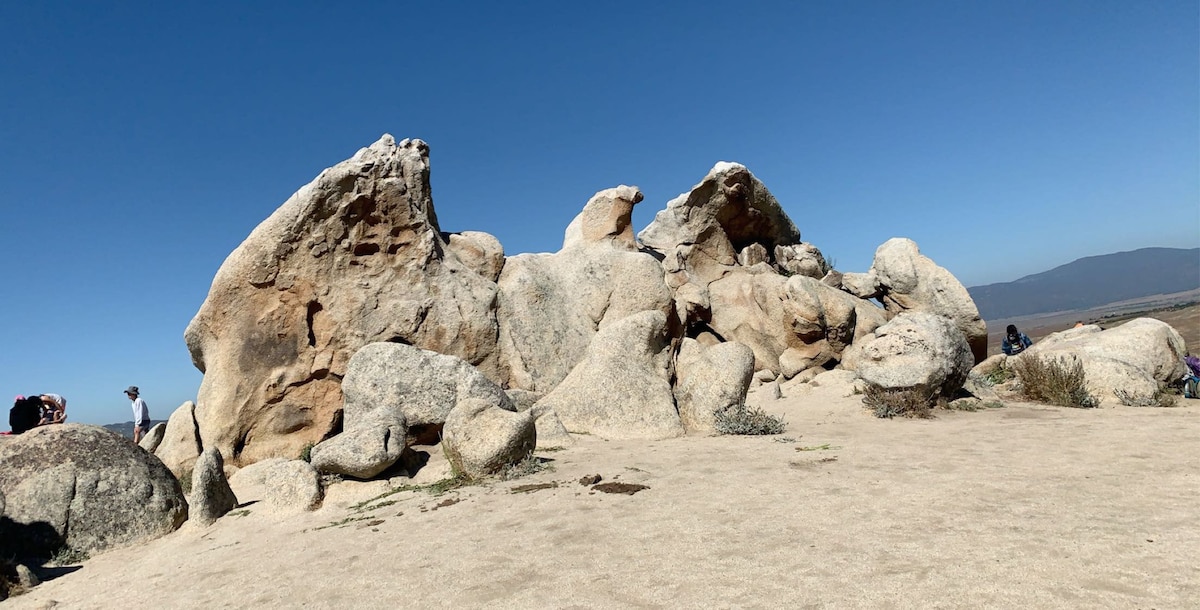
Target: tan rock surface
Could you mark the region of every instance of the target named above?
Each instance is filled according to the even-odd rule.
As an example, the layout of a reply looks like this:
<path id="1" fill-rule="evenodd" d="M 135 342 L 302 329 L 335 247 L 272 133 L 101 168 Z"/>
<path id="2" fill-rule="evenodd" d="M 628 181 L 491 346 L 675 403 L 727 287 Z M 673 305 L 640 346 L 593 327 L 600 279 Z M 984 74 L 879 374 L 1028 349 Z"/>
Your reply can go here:
<path id="1" fill-rule="evenodd" d="M 321 510 L 280 519 L 260 503 L 243 516 L 228 515 L 206 530 L 191 526 L 147 544 L 94 556 L 81 567 L 4 604 L 6 608 L 43 608 L 53 599 L 60 608 L 126 608 L 130 599 L 152 599 L 163 608 L 234 607 L 344 608 L 389 605 L 468 608 L 628 607 L 1051 608 L 1191 608 L 1200 596 L 1200 526 L 1195 499 L 1200 496 L 1200 400 L 1178 409 L 1117 408 L 1080 410 L 1017 403 L 973 413 L 943 412 L 934 420 L 879 420 L 863 412 L 857 396 L 843 397 L 844 383 L 786 385 L 787 399 L 762 403 L 769 412 L 786 416 L 788 431 L 777 437 L 691 437 L 652 441 L 606 441 L 582 435 L 574 447 L 545 455 L 556 469 L 511 482 L 463 488 L 438 497 L 410 490 L 389 496 L 395 503 L 361 514 L 348 507 L 386 491 L 387 481 L 334 485 Z M 598 493 L 577 481 L 596 472 L 611 481 L 648 485 L 633 496 Z M 513 494 L 516 485 L 557 483 L 558 487 Z M 445 463 L 436 452 L 422 471 L 445 472 Z"/>

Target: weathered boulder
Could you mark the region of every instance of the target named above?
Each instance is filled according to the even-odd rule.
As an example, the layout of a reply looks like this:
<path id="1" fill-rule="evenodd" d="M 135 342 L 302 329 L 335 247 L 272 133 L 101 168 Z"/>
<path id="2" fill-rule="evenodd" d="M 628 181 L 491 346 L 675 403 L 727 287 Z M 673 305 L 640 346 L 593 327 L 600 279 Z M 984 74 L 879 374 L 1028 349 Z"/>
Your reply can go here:
<path id="1" fill-rule="evenodd" d="M 204 450 L 196 461 L 192 479 L 192 487 L 189 499 L 190 519 L 202 525 L 209 525 L 227 513 L 238 505 L 238 501 L 224 473 L 224 461 L 218 448 L 213 447 Z"/>
<path id="2" fill-rule="evenodd" d="M 621 186 L 596 193 L 567 231 L 563 249 L 553 254 L 524 254 L 507 258 L 500 276 L 497 313 L 500 357 L 506 386 L 544 393 L 554 388 L 579 363 L 597 331 L 628 315 L 649 310 L 671 313 L 672 296 L 664 282 L 661 264 L 652 255 L 639 251 L 629 227 L 632 207 L 643 197 L 636 187 Z"/>
<path id="3" fill-rule="evenodd" d="M 643 311 L 603 327 L 589 346 L 583 359 L 557 387 L 535 405 L 552 408 L 568 431 L 593 434 L 606 439 L 658 439 L 679 436 L 684 432 L 674 401 L 671 385 L 671 342 L 667 332 L 667 316 L 660 311 Z"/>
<path id="4" fill-rule="evenodd" d="M 325 170 L 260 224 L 220 267 L 206 299 L 184 334 L 195 365 L 205 374 L 198 395 L 196 416 L 204 446 L 219 448 L 231 463 L 242 466 L 267 457 L 294 457 L 335 430 L 342 405 L 341 381 L 350 356 L 361 346 L 378 341 L 398 341 L 463 358 L 488 373 L 496 374 L 495 243 L 478 235 L 444 238 L 438 225 L 430 191 L 428 147 L 420 140 L 395 141 L 388 134 L 350 159 Z"/>
<path id="5" fill-rule="evenodd" d="M 7 554 L 48 557 L 64 545 L 78 551 L 95 552 L 152 540 L 176 530 L 188 517 L 188 506 L 178 481 L 161 462 L 121 436 L 98 426 L 71 423 L 40 427 L 0 443 L 0 485 L 5 497 L 4 518 L 0 519 L 0 545 Z"/>
<path id="6" fill-rule="evenodd" d="M 537 435 L 537 449 L 565 448 L 575 443 L 553 409 L 545 406 L 535 408 L 535 404 L 544 396 L 540 393 L 518 389 L 510 389 L 505 391 L 519 413 L 529 411 L 534 419 Z"/>
<path id="7" fill-rule="evenodd" d="M 229 478 L 229 483 L 236 496 L 244 502 L 257 501 L 279 512 L 311 511 L 319 507 L 323 498 L 322 489 L 317 471 L 308 463 L 301 460 L 288 460 L 281 458 L 272 458 L 244 467 Z"/>
<path id="8" fill-rule="evenodd" d="M 863 343 L 855 364 L 858 375 L 866 382 L 891 390 L 904 390 L 911 389 L 949 397 L 961 388 L 973 364 L 971 351 L 961 331 L 946 317 L 926 312 L 903 312 L 876 330 L 873 337 Z"/>
<path id="9" fill-rule="evenodd" d="M 715 432 L 715 414 L 725 409 L 744 404 L 754 370 L 754 352 L 748 347 L 736 342 L 727 342 L 708 348 L 693 339 L 685 338 L 682 343 L 676 361 L 676 379 L 674 391 L 680 419 L 685 429 L 690 432 Z"/>
<path id="10" fill-rule="evenodd" d="M 153 454 L 157 448 L 161 443 L 165 435 L 166 427 L 166 422 L 161 422 L 152 426 L 138 443 L 140 447 Z"/>
<path id="11" fill-rule="evenodd" d="M 981 362 L 987 357 L 987 333 L 986 326 L 966 288 L 948 271 L 920 253 L 916 243 L 906 238 L 893 238 L 878 247 L 870 270 L 865 274 L 845 273 L 842 279 L 843 288 L 860 298 L 877 298 L 888 312 L 895 314 L 908 311 L 935 313 L 949 318 L 965 335 L 976 363 Z"/>
<path id="12" fill-rule="evenodd" d="M 442 448 L 455 471 L 473 478 L 495 473 L 507 465 L 518 462 L 531 454 L 536 444 L 536 430 L 531 412 L 518 413 L 497 408 L 492 402 L 475 398 L 469 398 L 457 404 L 448 416 L 443 429 Z"/>
<path id="13" fill-rule="evenodd" d="M 1099 326 L 1091 325 L 1069 329 L 1044 337 L 1016 358 L 1023 358 L 1029 355 L 1079 361 L 1083 367 L 1089 392 L 1104 404 L 1118 404 L 1120 400 L 1117 395 L 1118 389 L 1133 401 L 1148 401 L 1165 384 L 1179 379 L 1185 372 L 1184 358 L 1186 351 L 1184 340 L 1174 328 L 1164 322 L 1151 318 L 1138 318 L 1113 328 L 1101 330 Z"/>
<path id="14" fill-rule="evenodd" d="M 820 279 L 824 278 L 831 270 L 822 253 L 812 244 L 794 244 L 792 245 L 776 245 L 775 250 L 775 260 L 780 269 L 787 275 L 794 276 L 798 275 Z"/>
<path id="15" fill-rule="evenodd" d="M 192 401 L 188 401 L 179 406 L 169 417 L 163 432 L 163 437 L 153 453 L 180 480 L 190 480 L 193 467 L 202 450 L 198 428 L 194 417 L 195 405 Z"/>

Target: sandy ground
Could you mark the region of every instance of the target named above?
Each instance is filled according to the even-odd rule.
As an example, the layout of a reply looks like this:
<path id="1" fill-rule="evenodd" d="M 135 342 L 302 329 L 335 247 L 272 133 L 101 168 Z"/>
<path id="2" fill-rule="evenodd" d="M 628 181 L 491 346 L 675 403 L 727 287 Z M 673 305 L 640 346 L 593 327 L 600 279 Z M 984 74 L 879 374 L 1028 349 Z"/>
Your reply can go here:
<path id="1" fill-rule="evenodd" d="M 933 420 L 878 420 L 842 387 L 785 386 L 785 399 L 772 402 L 755 393 L 751 398 L 788 421 L 785 435 L 764 437 L 692 437 L 652 442 L 608 442 L 584 435 L 568 450 L 538 454 L 553 468 L 515 481 L 460 488 L 440 496 L 409 490 L 378 501 L 396 503 L 361 512 L 349 507 L 388 489 L 389 482 L 335 484 L 319 512 L 285 515 L 258 504 L 205 528 L 190 525 L 158 541 L 93 557 L 77 568 L 1 605 L 14 608 L 257 608 L 1056 608 L 1200 608 L 1200 400 L 1175 409 L 1119 408 L 1079 410 L 1018 403 L 977 412 L 941 412 Z M 649 486 L 634 495 L 601 494 L 579 484 L 580 477 L 598 473 L 608 480 Z M 436 479 L 446 466 L 435 457 L 416 479 Z M 518 494 L 514 486 L 556 482 L 556 487 Z M 348 517 L 361 519 L 321 530 Z"/>

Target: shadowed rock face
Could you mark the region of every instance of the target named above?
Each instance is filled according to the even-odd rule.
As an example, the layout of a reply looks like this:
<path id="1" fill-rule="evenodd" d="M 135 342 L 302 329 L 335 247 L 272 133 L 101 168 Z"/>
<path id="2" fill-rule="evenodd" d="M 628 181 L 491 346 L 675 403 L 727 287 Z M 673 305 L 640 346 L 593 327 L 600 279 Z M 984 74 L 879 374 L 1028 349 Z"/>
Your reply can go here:
<path id="1" fill-rule="evenodd" d="M 95 552 L 151 540 L 176 530 L 188 516 L 188 506 L 178 481 L 160 461 L 123 437 L 100 427 L 80 424 L 63 424 L 40 427 L 0 443 L 0 485 L 5 497 L 4 517 L 0 521 L 0 550 L 21 555 L 49 557 L 63 544 L 78 551 Z"/>
<path id="2" fill-rule="evenodd" d="M 428 147 L 419 140 L 397 142 L 386 136 L 346 161 L 328 169 L 296 193 L 257 228 L 223 263 L 203 304 L 184 334 L 194 363 L 205 375 L 198 394 L 196 418 L 204 448 L 217 447 L 232 464 L 242 465 L 269 457 L 299 455 L 302 448 L 335 432 L 342 403 L 340 383 L 350 356 L 361 346 L 378 341 L 401 342 L 462 358 L 495 377 L 496 320 L 493 309 L 498 242 L 478 233 L 467 238 L 471 246 L 451 247 L 439 231 L 430 193 Z M 470 262 L 462 262 L 454 251 L 473 253 Z"/>

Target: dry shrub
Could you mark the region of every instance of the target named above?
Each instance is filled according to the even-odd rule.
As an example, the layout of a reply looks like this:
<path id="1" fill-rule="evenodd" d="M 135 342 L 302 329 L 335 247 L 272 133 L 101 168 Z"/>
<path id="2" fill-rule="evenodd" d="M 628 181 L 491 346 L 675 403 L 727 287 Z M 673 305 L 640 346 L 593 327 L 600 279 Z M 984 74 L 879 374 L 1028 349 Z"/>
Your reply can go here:
<path id="1" fill-rule="evenodd" d="M 719 434 L 728 435 L 770 435 L 783 433 L 786 428 L 782 417 L 769 415 L 759 408 L 749 408 L 743 404 L 723 409 L 715 413 L 715 429 Z"/>
<path id="2" fill-rule="evenodd" d="M 1149 397 L 1135 396 L 1131 394 L 1123 389 L 1117 389 L 1113 391 L 1123 405 L 1137 407 L 1160 407 L 1167 408 L 1177 406 L 1177 394 L 1161 388 Z"/>
<path id="3" fill-rule="evenodd" d="M 898 416 L 917 418 L 932 418 L 932 409 L 937 405 L 944 403 L 944 398 L 937 395 L 936 391 L 912 388 L 902 389 L 893 389 L 885 388 L 877 384 L 867 383 L 865 389 L 863 403 L 874 412 L 877 417 L 884 418 L 891 418 Z"/>
<path id="4" fill-rule="evenodd" d="M 1027 355 L 1012 360 L 1012 369 L 1020 380 L 1022 395 L 1031 400 L 1065 407 L 1092 408 L 1098 406 L 1098 400 L 1087 392 L 1085 375 L 1081 361 L 1075 360 L 1062 360 L 1031 355 Z"/>

